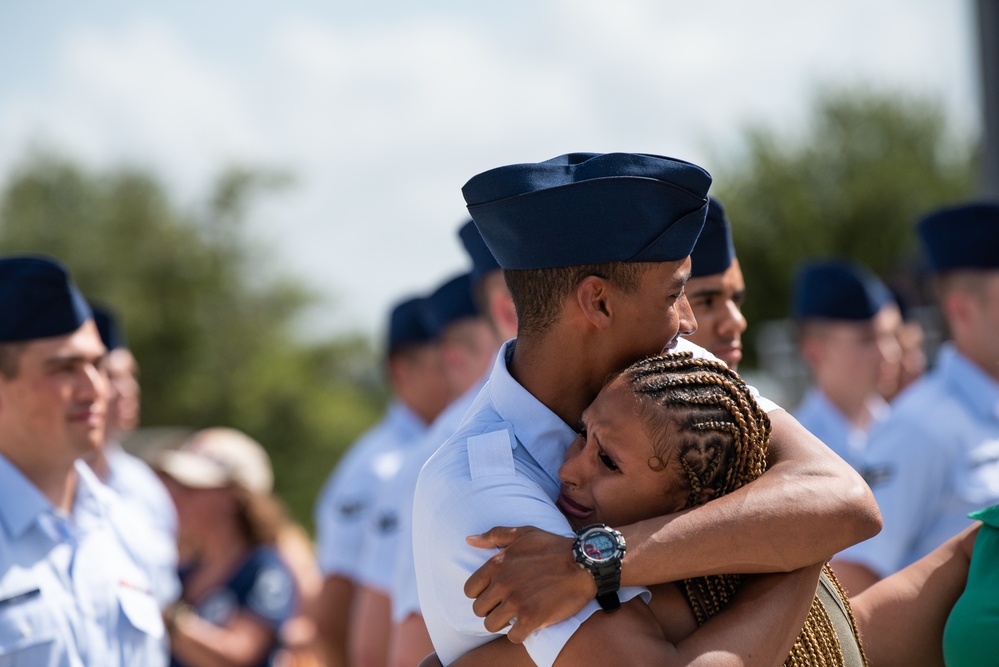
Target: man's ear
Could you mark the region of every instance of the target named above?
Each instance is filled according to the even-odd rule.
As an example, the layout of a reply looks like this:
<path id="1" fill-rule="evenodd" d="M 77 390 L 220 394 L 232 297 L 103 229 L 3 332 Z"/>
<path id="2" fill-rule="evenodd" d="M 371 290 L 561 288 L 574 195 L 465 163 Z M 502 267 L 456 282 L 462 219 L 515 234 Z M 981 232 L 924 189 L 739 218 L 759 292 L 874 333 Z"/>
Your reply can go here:
<path id="1" fill-rule="evenodd" d="M 606 279 L 595 275 L 590 275 L 583 279 L 576 288 L 576 300 L 582 314 L 592 325 L 602 330 L 607 329 L 612 318 L 612 311 L 609 301 L 609 284 Z"/>

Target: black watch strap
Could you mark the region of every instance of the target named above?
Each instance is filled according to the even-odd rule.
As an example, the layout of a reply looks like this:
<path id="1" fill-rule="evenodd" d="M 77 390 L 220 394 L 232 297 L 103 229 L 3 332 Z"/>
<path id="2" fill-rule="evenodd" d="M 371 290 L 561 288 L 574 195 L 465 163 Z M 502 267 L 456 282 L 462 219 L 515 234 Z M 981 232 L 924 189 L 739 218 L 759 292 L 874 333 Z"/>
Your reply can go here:
<path id="1" fill-rule="evenodd" d="M 601 566 L 592 571 L 597 587 L 596 600 L 604 611 L 612 611 L 620 608 L 620 600 L 618 594 L 620 583 L 621 565 L 619 561 Z"/>

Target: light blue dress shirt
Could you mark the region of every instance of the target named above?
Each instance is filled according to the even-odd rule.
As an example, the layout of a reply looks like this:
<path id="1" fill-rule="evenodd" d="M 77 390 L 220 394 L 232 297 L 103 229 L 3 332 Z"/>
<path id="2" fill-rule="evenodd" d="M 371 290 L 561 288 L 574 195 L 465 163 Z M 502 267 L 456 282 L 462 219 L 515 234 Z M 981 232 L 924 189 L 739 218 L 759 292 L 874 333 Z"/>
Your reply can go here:
<path id="1" fill-rule="evenodd" d="M 972 511 L 999 503 L 999 384 L 948 343 L 941 350 L 936 368 L 904 392 L 893 404 L 891 416 L 872 431 L 865 456 L 865 474 L 881 510 L 884 529 L 876 536 L 839 554 L 841 559 L 861 563 L 883 577 L 895 572 L 925 555 L 971 523 L 967 516 Z"/>
<path id="2" fill-rule="evenodd" d="M 109 473 L 106 485 L 120 497 L 121 512 L 114 516 L 120 517 L 119 535 L 136 562 L 146 571 L 160 607 L 164 609 L 179 598 L 181 589 L 177 568 L 176 510 L 166 488 L 150 467 L 140 459 L 126 452 L 117 443 L 106 443 Z"/>
<path id="3" fill-rule="evenodd" d="M 22 473 L 0 454 L 0 666 L 75 667 L 84 666 L 121 667 L 166 665 L 168 660 L 164 628 L 159 609 L 144 572 L 132 560 L 118 538 L 112 519 L 119 507 L 117 497 L 101 484 L 85 464 L 77 462 L 78 485 L 71 516 L 56 509 Z"/>
<path id="4" fill-rule="evenodd" d="M 318 565 L 325 576 L 339 575 L 354 580 L 358 579 L 364 545 L 364 530 L 375 509 L 379 490 L 385 480 L 393 478 L 401 467 L 406 451 L 426 433 L 428 427 L 416 414 L 401 402 L 395 401 L 388 408 L 384 417 L 355 442 L 324 485 L 314 509 Z"/>
<path id="5" fill-rule="evenodd" d="M 393 547 L 394 551 L 389 568 L 388 588 L 391 601 L 393 623 L 400 623 L 413 613 L 420 613 L 412 545 L 413 529 L 412 520 L 413 498 L 419 473 L 425 463 L 458 428 L 471 405 L 485 383 L 485 378 L 449 405 L 434 422 L 427 434 L 408 456 L 394 484 L 387 494 L 386 504 L 397 511 L 399 518 L 398 534 Z"/>
<path id="6" fill-rule="evenodd" d="M 418 479 L 413 508 L 413 542 L 420 606 L 434 647 L 444 664 L 500 635 L 488 632 L 472 610 L 472 601 L 462 593 L 465 582 L 496 550 L 469 547 L 464 538 L 498 526 L 534 526 L 552 533 L 571 537 L 575 533 L 555 504 L 560 488 L 557 472 L 577 433 L 515 380 L 506 368 L 516 340 L 507 342 L 499 354 L 486 384 L 477 396 L 456 433 L 428 460 Z M 570 619 L 533 633 L 524 644 L 536 665 L 551 665 L 574 632 L 600 606 L 593 600 Z M 676 350 L 690 350 L 697 356 L 711 358 L 711 354 L 681 338 Z M 645 588 L 622 588 L 618 596 L 623 602 L 648 593 Z M 764 399 L 759 402 L 766 411 L 778 407 Z"/>
<path id="7" fill-rule="evenodd" d="M 879 423 L 887 419 L 891 408 L 880 396 L 874 395 L 867 400 L 867 408 L 873 418 L 867 429 L 856 427 L 834 406 L 820 389 L 812 387 L 792 414 L 801 424 L 856 470 L 862 471 L 864 453 L 871 430 Z"/>

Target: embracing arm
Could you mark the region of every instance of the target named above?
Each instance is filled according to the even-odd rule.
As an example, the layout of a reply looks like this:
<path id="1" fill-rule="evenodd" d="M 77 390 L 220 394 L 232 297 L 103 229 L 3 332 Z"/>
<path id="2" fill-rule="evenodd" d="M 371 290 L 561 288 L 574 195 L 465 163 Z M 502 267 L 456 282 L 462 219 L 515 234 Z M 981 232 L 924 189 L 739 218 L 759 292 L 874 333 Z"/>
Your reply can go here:
<path id="1" fill-rule="evenodd" d="M 788 571 L 827 560 L 842 549 L 875 535 L 880 529 L 880 515 L 870 490 L 861 477 L 784 410 L 769 413 L 773 428 L 766 473 L 741 489 L 690 511 L 645 521 L 621 529 L 629 546 L 622 573 L 622 585 L 645 585 L 695 576 L 733 572 Z"/>
<path id="2" fill-rule="evenodd" d="M 664 637 L 660 625 L 669 619 L 656 619 L 646 605 L 635 598 L 614 613 L 595 612 L 575 632 L 559 654 L 555 666 L 584 664 L 605 660 L 615 664 L 646 664 L 700 666 L 770 666 L 783 663 L 797 637 L 813 600 L 820 566 L 815 565 L 786 574 L 749 576 L 727 607 L 684 639 L 671 644 Z M 454 667 L 510 667 L 534 665 L 524 646 L 499 638 L 466 654 L 450 665 Z"/>
<path id="3" fill-rule="evenodd" d="M 626 536 L 627 552 L 622 565 L 622 586 L 649 585 L 711 574 L 789 571 L 827 560 L 835 553 L 878 532 L 881 518 L 869 488 L 859 475 L 782 409 L 770 413 L 773 428 L 767 473 L 742 488 L 695 509 L 618 528 Z M 469 544 L 480 548 L 499 547 L 505 550 L 488 561 L 466 582 L 465 594 L 476 599 L 474 611 L 484 617 L 502 601 L 502 617 L 487 619 L 487 628 L 497 632 L 511 616 L 519 620 L 509 637 L 518 642 L 531 632 L 569 617 L 597 594 L 591 575 L 577 566 L 571 556 L 572 539 L 529 528 L 497 528 L 469 538 Z"/>
<path id="4" fill-rule="evenodd" d="M 976 523 L 949 540 L 925 557 L 881 581 L 850 600 L 871 667 L 920 664 L 943 664 L 942 642 L 944 627 L 951 610 L 965 588 L 974 544 L 980 524 Z"/>

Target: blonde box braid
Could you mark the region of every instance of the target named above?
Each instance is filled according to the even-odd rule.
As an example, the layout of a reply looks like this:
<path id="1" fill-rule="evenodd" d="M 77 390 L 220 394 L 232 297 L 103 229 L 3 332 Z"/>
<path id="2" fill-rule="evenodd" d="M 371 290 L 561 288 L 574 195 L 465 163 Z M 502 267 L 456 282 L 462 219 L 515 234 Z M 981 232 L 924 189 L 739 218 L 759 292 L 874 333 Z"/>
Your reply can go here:
<path id="1" fill-rule="evenodd" d="M 639 399 L 652 442 L 664 443 L 668 437 L 676 440 L 679 462 L 690 488 L 687 508 L 706 503 L 702 490 L 713 490 L 712 498 L 728 494 L 757 478 L 764 472 L 771 428 L 769 419 L 753 398 L 739 376 L 723 364 L 693 357 L 690 353 L 671 353 L 640 361 L 623 372 L 622 376 Z M 831 620 L 820 600 L 816 597 L 785 665 L 808 666 L 845 665 L 843 652 Z M 683 582 L 685 596 L 699 625 L 720 611 L 729 601 L 742 582 L 741 574 L 694 577 Z M 845 602 L 851 626 L 856 635 L 856 624 L 844 591 L 828 566 L 823 569 Z M 650 459 L 650 465 L 658 471 L 666 467 L 662 448 Z"/>

